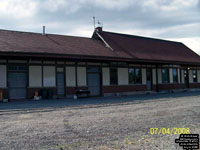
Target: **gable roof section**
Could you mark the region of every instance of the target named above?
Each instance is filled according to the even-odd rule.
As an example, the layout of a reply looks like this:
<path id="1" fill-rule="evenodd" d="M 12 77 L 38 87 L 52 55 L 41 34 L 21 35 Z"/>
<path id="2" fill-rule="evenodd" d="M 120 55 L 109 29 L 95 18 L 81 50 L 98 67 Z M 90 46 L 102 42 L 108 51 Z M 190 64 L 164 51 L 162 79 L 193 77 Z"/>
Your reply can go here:
<path id="1" fill-rule="evenodd" d="M 0 56 L 10 55 L 13 56 L 27 56 L 59 58 L 73 58 L 106 60 L 127 61 L 138 62 L 142 62 L 173 63 L 180 63 L 185 64 L 200 65 L 200 56 L 195 53 L 183 44 L 181 43 L 162 40 L 155 39 L 136 36 L 123 34 L 114 33 L 102 31 L 99 32 L 95 31 L 92 38 L 77 37 L 71 36 L 49 34 L 43 35 L 38 33 L 20 32 L 16 31 L 0 30 Z M 101 38 L 97 37 L 101 36 Z"/>
<path id="2" fill-rule="evenodd" d="M 27 53 L 34 54 L 32 53 L 43 54 L 47 54 L 64 55 L 85 56 L 107 57 L 119 57 L 114 53 L 112 52 L 102 44 L 102 42 L 91 38 L 77 37 L 71 36 L 57 35 L 49 34 L 43 35 L 38 33 L 34 33 L 22 32 L 14 31 L 0 30 L 0 52 L 13 53 Z"/>
<path id="3" fill-rule="evenodd" d="M 156 39 L 143 37 L 136 36 L 123 34 L 109 32 L 101 31 L 99 32 L 98 32 L 114 51 L 116 54 L 120 55 L 124 55 L 124 53 L 128 54 L 129 55 L 134 59 L 149 60 L 156 61 L 175 62 L 199 64 L 200 62 L 200 56 L 187 47 L 182 43 Z"/>

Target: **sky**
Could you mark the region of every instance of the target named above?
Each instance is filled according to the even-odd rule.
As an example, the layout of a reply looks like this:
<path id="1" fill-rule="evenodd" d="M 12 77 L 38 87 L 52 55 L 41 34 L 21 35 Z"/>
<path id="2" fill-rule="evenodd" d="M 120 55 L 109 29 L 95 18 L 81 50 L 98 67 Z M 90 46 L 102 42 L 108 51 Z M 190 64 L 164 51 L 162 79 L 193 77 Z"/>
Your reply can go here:
<path id="1" fill-rule="evenodd" d="M 34 32 L 42 33 L 42 26 L 46 26 L 46 33 L 53 34 L 58 34 L 78 36 L 91 37 L 94 31 L 93 16 L 96 18 L 96 22 L 100 21 L 103 25 L 103 30 L 108 31 L 150 37 L 182 42 L 187 46 L 200 55 L 200 0 L 0 0 L 0 29 Z"/>

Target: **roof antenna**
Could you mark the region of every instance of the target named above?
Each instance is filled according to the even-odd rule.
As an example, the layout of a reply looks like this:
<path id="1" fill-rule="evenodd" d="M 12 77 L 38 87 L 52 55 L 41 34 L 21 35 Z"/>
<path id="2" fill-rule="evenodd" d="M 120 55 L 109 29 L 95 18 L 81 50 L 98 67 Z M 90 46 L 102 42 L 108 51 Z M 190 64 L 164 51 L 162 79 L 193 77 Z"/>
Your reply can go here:
<path id="1" fill-rule="evenodd" d="M 94 27 L 94 31 L 96 27 L 95 28 L 96 21 L 95 20 L 95 16 L 93 16 Z"/>
<path id="2" fill-rule="evenodd" d="M 103 28 L 103 24 L 98 20 L 98 27 L 99 27 Z"/>
<path id="3" fill-rule="evenodd" d="M 45 26 L 43 26 L 43 35 L 45 35 Z"/>

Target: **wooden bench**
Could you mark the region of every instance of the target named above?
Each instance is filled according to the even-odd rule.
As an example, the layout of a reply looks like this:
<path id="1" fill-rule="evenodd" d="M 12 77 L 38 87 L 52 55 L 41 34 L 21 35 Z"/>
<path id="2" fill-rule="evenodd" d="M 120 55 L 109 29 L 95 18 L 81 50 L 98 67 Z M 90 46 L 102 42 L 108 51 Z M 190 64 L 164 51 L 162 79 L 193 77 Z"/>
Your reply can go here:
<path id="1" fill-rule="evenodd" d="M 84 94 L 87 96 L 85 97 L 89 97 L 90 93 L 90 91 L 88 90 L 87 90 L 80 89 L 76 90 L 76 93 L 77 97 L 78 97 Z"/>

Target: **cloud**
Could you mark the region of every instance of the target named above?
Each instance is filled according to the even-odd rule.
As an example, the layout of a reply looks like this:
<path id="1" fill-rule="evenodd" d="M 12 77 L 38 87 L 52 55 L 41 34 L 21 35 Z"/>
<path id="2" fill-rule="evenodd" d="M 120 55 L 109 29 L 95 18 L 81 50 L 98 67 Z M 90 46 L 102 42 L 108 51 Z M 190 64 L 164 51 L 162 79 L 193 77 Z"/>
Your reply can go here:
<path id="1" fill-rule="evenodd" d="M 37 9 L 36 10 L 37 4 L 38 3 L 32 0 L 23 0 L 25 1 L 19 0 L 1 0 L 0 3 L 0 12 L 1 16 L 5 17 L 9 17 L 9 19 L 13 18 L 16 19 L 20 19 L 28 17 L 32 17 L 35 13 Z"/>
<path id="2" fill-rule="evenodd" d="M 15 30 L 19 30 L 37 32 L 42 32 L 42 26 L 45 25 L 48 33 L 67 34 L 79 36 L 85 36 L 90 37 L 93 32 L 93 22 L 92 17 L 96 15 L 96 19 L 103 23 L 104 29 L 113 32 L 118 32 L 166 39 L 183 39 L 184 43 L 192 43 L 191 40 L 198 41 L 200 30 L 199 26 L 200 24 L 200 0 L 189 0 L 185 1 L 179 0 L 0 0 L 0 12 L 1 28 Z M 196 48 L 199 44 L 194 44 Z"/>

